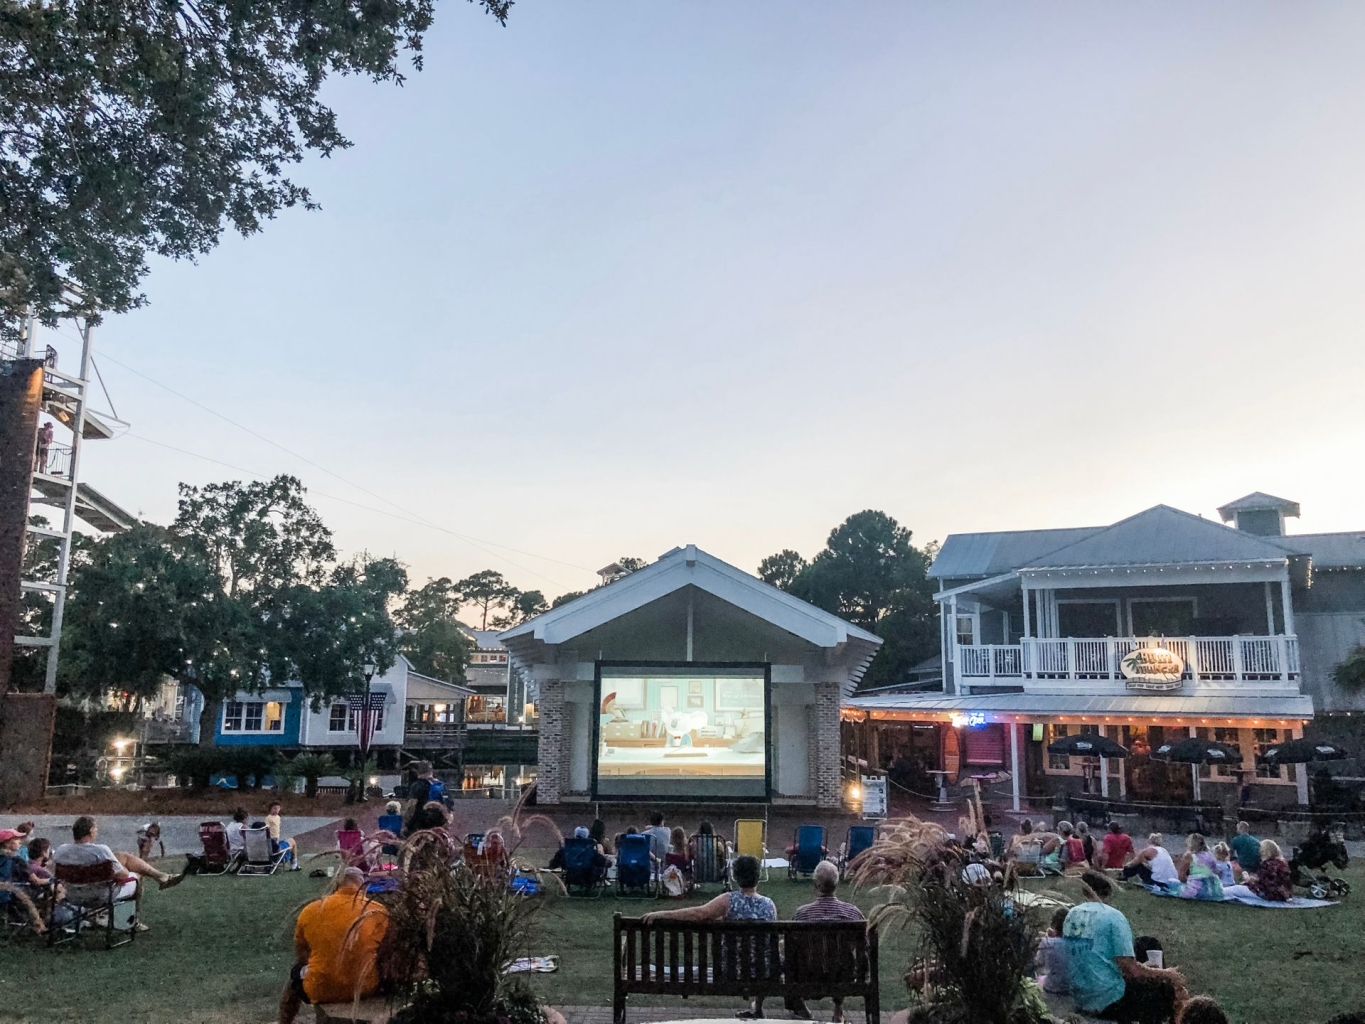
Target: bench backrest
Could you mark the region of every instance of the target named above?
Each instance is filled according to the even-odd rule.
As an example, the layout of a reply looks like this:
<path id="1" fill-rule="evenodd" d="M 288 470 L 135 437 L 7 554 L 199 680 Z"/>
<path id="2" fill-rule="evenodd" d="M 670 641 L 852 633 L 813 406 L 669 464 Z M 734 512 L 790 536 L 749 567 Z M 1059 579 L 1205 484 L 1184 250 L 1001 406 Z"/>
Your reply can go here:
<path id="1" fill-rule="evenodd" d="M 861 922 L 694 922 L 667 920 L 645 925 L 640 918 L 624 918 L 617 914 L 614 919 L 614 981 L 619 992 L 685 995 L 755 995 L 778 992 L 796 996 L 874 996 L 878 985 L 876 929 Z"/>

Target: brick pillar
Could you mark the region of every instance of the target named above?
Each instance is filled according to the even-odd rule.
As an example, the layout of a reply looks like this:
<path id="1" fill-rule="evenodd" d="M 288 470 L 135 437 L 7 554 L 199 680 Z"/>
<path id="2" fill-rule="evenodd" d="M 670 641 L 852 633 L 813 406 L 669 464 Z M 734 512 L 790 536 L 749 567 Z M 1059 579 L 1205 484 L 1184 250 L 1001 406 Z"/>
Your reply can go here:
<path id="1" fill-rule="evenodd" d="M 566 707 L 563 681 L 548 681 L 541 684 L 539 705 L 540 717 L 538 748 L 537 805 L 558 804 L 567 785 L 565 758 L 568 747 L 566 734 Z"/>
<path id="2" fill-rule="evenodd" d="M 838 809 L 842 802 L 842 781 L 840 761 L 840 712 L 842 693 L 840 684 L 832 682 L 816 683 L 814 714 L 812 719 L 814 760 L 816 767 L 815 793 L 818 808 Z"/>

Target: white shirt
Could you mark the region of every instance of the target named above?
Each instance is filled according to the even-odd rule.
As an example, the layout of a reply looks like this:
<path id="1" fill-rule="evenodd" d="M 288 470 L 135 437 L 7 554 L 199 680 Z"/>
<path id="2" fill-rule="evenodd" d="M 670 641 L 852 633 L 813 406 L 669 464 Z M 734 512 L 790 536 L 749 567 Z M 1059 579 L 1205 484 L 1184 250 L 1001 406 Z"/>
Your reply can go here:
<path id="1" fill-rule="evenodd" d="M 226 827 L 226 836 L 228 847 L 230 852 L 239 852 L 244 850 L 244 838 L 243 833 L 247 825 L 242 822 L 232 821 Z"/>
<path id="2" fill-rule="evenodd" d="M 89 842 L 72 842 L 59 846 L 53 853 L 53 864 L 77 867 L 89 867 L 105 862 L 120 863 L 108 845 Z M 102 901 L 108 897 L 108 886 L 100 885 L 73 885 L 68 887 L 68 898 L 74 903 Z M 116 893 L 119 899 L 135 890 L 135 880 L 130 880 Z M 116 876 L 124 873 L 120 867 L 114 871 Z"/>
<path id="3" fill-rule="evenodd" d="M 1168 851 L 1163 847 L 1154 847 L 1155 855 L 1148 861 L 1154 883 L 1161 884 L 1169 882 L 1179 882 L 1178 872 Z"/>

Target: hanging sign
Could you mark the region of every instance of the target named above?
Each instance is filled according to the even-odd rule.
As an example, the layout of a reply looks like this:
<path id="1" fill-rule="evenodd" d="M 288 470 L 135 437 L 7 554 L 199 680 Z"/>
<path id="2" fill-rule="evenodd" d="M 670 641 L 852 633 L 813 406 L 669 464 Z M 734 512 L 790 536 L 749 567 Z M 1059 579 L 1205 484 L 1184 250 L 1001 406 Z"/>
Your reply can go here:
<path id="1" fill-rule="evenodd" d="M 1121 659 L 1120 666 L 1123 675 L 1129 682 L 1144 684 L 1175 684 L 1181 681 L 1185 666 L 1181 658 L 1171 650 L 1160 647 L 1136 648 Z"/>

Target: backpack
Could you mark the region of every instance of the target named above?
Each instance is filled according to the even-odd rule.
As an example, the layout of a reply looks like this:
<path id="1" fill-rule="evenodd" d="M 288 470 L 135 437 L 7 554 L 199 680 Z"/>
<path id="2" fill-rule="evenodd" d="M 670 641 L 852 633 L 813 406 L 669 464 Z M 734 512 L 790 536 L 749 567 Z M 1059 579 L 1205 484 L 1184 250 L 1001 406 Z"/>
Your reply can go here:
<path id="1" fill-rule="evenodd" d="M 428 782 L 427 802 L 431 802 L 444 803 L 445 793 L 445 785 L 442 780 L 433 777 Z"/>

